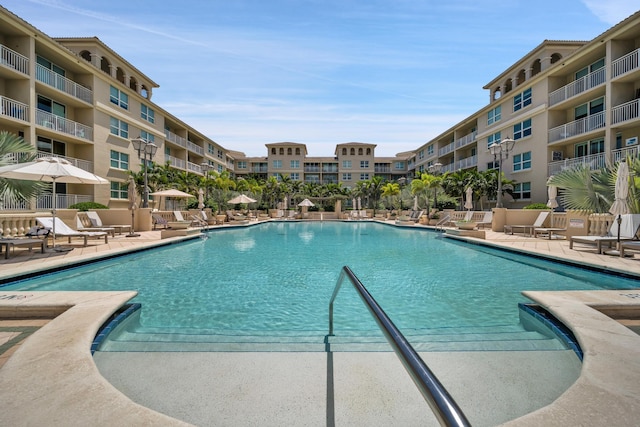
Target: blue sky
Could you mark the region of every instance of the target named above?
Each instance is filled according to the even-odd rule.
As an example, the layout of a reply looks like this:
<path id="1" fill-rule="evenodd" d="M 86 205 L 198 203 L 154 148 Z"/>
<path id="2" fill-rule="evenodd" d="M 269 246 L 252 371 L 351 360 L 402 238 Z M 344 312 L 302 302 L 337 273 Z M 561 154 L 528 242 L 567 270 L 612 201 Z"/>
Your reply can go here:
<path id="1" fill-rule="evenodd" d="M 336 144 L 353 141 L 377 144 L 376 156 L 388 156 L 415 149 L 487 104 L 490 96 L 482 87 L 544 40 L 590 40 L 638 10 L 631 0 L 480 0 L 171 0 L 111 0 L 103 2 L 64 0 L 4 0 L 1 5 L 52 37 L 96 36 L 161 86 L 154 90 L 152 101 L 227 148 L 245 152 L 248 156 L 266 156 L 265 143 L 290 141 L 307 144 L 310 156 L 332 156 Z"/>

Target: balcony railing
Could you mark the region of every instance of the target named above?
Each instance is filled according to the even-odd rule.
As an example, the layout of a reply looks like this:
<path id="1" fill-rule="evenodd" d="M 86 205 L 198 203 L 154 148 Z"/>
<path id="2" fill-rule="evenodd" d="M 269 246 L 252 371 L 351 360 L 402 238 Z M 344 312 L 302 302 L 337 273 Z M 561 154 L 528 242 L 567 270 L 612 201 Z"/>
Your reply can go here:
<path id="1" fill-rule="evenodd" d="M 452 172 L 456 171 L 455 165 L 456 164 L 452 162 L 452 163 L 445 165 L 443 165 L 441 171 L 442 173 L 447 172 Z"/>
<path id="2" fill-rule="evenodd" d="M 464 169 L 472 167 L 477 166 L 477 157 L 478 156 L 475 155 L 461 159 L 457 161 L 457 169 Z"/>
<path id="3" fill-rule="evenodd" d="M 638 69 L 639 65 L 639 59 L 640 49 L 635 49 L 637 50 L 631 52 L 624 56 L 613 61 L 612 64 L 612 78 L 616 77 L 633 70 Z"/>
<path id="4" fill-rule="evenodd" d="M 612 163 L 615 164 L 619 162 L 623 159 L 626 159 L 627 157 L 636 158 L 640 157 L 640 148 L 639 144 L 634 146 L 617 149 L 612 151 Z"/>
<path id="5" fill-rule="evenodd" d="M 188 150 L 198 154 L 200 155 L 204 155 L 204 149 L 201 147 L 189 141 L 187 141 L 187 148 Z"/>
<path id="6" fill-rule="evenodd" d="M 338 173 L 338 167 L 334 165 L 330 166 L 324 165 L 322 168 L 322 172 L 325 173 Z"/>
<path id="7" fill-rule="evenodd" d="M 55 88 L 87 103 L 92 103 L 93 101 L 92 91 L 85 87 L 65 77 L 46 68 L 39 64 L 36 64 L 36 80 Z"/>
<path id="8" fill-rule="evenodd" d="M 63 194 L 56 194 L 56 209 L 65 209 L 72 205 L 83 202 L 89 202 L 93 201 L 93 197 L 89 195 Z M 52 201 L 53 199 L 52 194 L 45 194 L 37 196 L 36 201 L 36 210 L 49 210 L 53 208 Z"/>
<path id="9" fill-rule="evenodd" d="M 167 130 L 165 130 L 165 136 L 167 140 L 171 142 L 184 148 L 188 147 L 187 146 L 187 140 Z"/>
<path id="10" fill-rule="evenodd" d="M 64 159 L 71 163 L 72 165 L 89 172 L 93 173 L 93 162 L 88 160 L 80 159 L 52 153 L 38 150 L 36 154 L 36 158 L 52 157 L 52 156 Z M 19 163 L 21 155 L 17 153 L 9 153 L 7 156 L 7 163 Z"/>
<path id="11" fill-rule="evenodd" d="M 91 141 L 93 138 L 93 128 L 53 114 L 39 109 L 36 112 L 36 124 L 45 127 L 67 134 Z"/>
<path id="12" fill-rule="evenodd" d="M 183 160 L 169 155 L 165 155 L 165 162 L 169 162 L 170 165 L 174 167 L 182 169 L 186 169 L 186 161 Z"/>
<path id="13" fill-rule="evenodd" d="M 29 60 L 27 57 L 20 54 L 10 49 L 3 45 L 0 45 L 0 65 L 11 68 L 28 76 L 29 74 Z"/>
<path id="14" fill-rule="evenodd" d="M 576 80 L 571 83 L 564 86 L 553 92 L 549 96 L 549 105 L 552 106 L 579 94 L 605 83 L 606 79 L 606 69 L 603 67 Z"/>
<path id="15" fill-rule="evenodd" d="M 266 166 L 252 166 L 251 168 L 251 172 L 254 173 L 267 173 L 268 171 L 268 167 Z"/>
<path id="16" fill-rule="evenodd" d="M 453 151 L 455 147 L 455 146 L 454 142 L 453 142 L 439 149 L 439 155 L 442 156 Z"/>
<path id="17" fill-rule="evenodd" d="M 460 148 L 465 146 L 475 141 L 477 135 L 477 131 L 475 131 L 455 141 L 455 148 Z"/>
<path id="18" fill-rule="evenodd" d="M 597 170 L 606 167 L 606 157 L 604 152 L 580 157 L 552 162 L 548 164 L 548 176 L 555 175 L 565 170 L 575 168 L 581 165 L 587 165 L 592 170 Z"/>
<path id="19" fill-rule="evenodd" d="M 29 120 L 29 109 L 28 105 L 19 102 L 9 98 L 0 95 L 0 115 L 7 116 L 23 121 L 28 122 Z"/>
<path id="20" fill-rule="evenodd" d="M 640 107 L 640 99 L 636 99 L 612 108 L 612 124 L 614 124 L 629 120 L 636 119 L 639 117 Z"/>
<path id="21" fill-rule="evenodd" d="M 320 167 L 318 166 L 304 166 L 304 172 L 307 173 L 319 173 L 320 171 Z"/>
<path id="22" fill-rule="evenodd" d="M 605 126 L 605 111 L 600 112 L 563 125 L 554 128 L 549 131 L 549 137 L 548 142 L 551 143 L 602 128 Z"/>
<path id="23" fill-rule="evenodd" d="M 190 162 L 187 161 L 187 168 L 189 171 L 202 174 L 202 169 L 200 165 Z"/>
<path id="24" fill-rule="evenodd" d="M 374 168 L 374 172 L 377 173 L 391 173 L 391 168 L 392 167 L 384 165 L 386 166 L 375 166 Z"/>

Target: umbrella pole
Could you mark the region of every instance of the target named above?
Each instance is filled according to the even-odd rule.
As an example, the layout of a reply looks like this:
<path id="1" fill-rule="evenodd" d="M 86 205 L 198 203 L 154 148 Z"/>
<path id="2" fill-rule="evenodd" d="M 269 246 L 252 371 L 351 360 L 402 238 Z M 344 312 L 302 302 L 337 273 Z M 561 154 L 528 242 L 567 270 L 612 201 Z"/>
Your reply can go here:
<path id="1" fill-rule="evenodd" d="M 56 223 L 56 176 L 52 177 L 53 184 L 51 185 L 53 186 L 52 193 L 52 207 L 53 227 L 53 231 L 52 229 L 53 234 L 52 241 L 53 248 L 55 251 L 56 245 L 56 231 L 55 227 Z"/>

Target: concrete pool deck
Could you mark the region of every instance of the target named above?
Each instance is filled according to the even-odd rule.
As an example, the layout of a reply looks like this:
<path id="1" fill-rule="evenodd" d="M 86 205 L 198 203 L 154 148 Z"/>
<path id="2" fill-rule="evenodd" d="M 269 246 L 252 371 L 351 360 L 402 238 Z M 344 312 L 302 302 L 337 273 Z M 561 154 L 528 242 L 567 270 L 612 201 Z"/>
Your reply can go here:
<path id="1" fill-rule="evenodd" d="M 151 363 L 158 369 L 158 376 L 134 378 L 131 383 L 142 389 L 155 389 L 157 409 L 175 414 L 207 408 L 215 418 L 198 425 L 238 425 L 239 420 L 262 425 L 347 425 L 429 424 L 430 411 L 405 374 L 393 353 L 353 354 L 333 354 L 330 361 L 327 353 L 286 355 L 282 353 L 163 354 L 129 353 L 130 376 Z M 135 294 L 130 292 L 6 292 L 2 295 L 24 295 L 23 299 L 0 299 L 0 318 L 45 317 L 52 319 L 26 339 L 0 370 L 0 398 L 5 407 L 0 413 L 0 425 L 186 425 L 181 421 L 165 416 L 133 401 L 109 383 L 100 373 L 88 349 L 98 328 L 110 314 Z M 640 337 L 613 317 L 629 318 L 640 312 L 640 291 L 587 291 L 583 292 L 533 292 L 526 295 L 544 306 L 573 329 L 586 355 L 578 380 L 569 387 L 575 377 L 566 371 L 565 388 L 556 392 L 553 403 L 513 421 L 508 425 L 634 425 L 640 414 Z M 549 372 L 556 376 L 573 363 L 562 360 L 573 355 L 569 352 L 551 352 L 538 360 L 516 354 L 497 354 L 423 353 L 423 357 L 451 390 L 453 396 L 471 404 L 461 405 L 474 425 L 492 425 L 491 418 L 482 414 L 482 404 L 497 399 L 492 374 L 497 366 L 510 368 L 513 375 L 525 364 L 534 377 L 554 365 L 560 370 Z M 139 238 L 116 238 L 105 244 L 75 249 L 71 252 L 41 254 L 18 250 L 8 260 L 0 259 L 0 278 L 74 262 L 170 242 L 159 238 L 160 232 L 146 232 Z M 640 258 L 622 258 L 596 254 L 590 250 L 568 250 L 568 242 L 507 235 L 488 231 L 486 243 L 640 276 Z M 211 390 L 199 395 L 194 389 L 181 403 L 183 408 L 169 408 L 179 404 L 178 399 L 168 399 L 161 390 L 171 390 L 178 378 L 190 376 L 193 381 L 199 380 Z M 99 355 L 101 365 L 122 364 L 122 354 Z M 229 388 L 229 376 L 235 372 L 242 380 L 237 388 Z M 329 366 L 335 373 L 331 388 L 328 379 Z M 185 363 L 182 371 L 175 366 L 178 361 Z M 379 371 L 387 374 L 384 380 L 377 377 Z M 210 402 L 225 402 L 219 408 Z M 454 379 L 467 379 L 457 385 Z M 409 418 L 397 418 L 406 413 Z"/>

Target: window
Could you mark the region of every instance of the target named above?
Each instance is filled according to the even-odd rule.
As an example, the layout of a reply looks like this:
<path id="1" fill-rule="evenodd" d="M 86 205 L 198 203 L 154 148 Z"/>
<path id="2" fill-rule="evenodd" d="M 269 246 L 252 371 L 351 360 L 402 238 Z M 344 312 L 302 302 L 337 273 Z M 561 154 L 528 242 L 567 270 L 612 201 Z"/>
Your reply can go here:
<path id="1" fill-rule="evenodd" d="M 532 102 L 532 95 L 530 88 L 515 96 L 513 102 L 513 108 L 514 112 L 519 110 L 531 104 Z"/>
<path id="2" fill-rule="evenodd" d="M 431 156 L 432 155 L 434 154 L 434 144 L 432 144 L 427 147 L 427 155 Z M 423 150 L 419 153 L 421 153 L 421 159 L 424 158 L 424 150 Z"/>
<path id="3" fill-rule="evenodd" d="M 404 170 L 405 168 L 405 163 L 403 162 L 395 162 L 394 168 L 397 170 Z"/>
<path id="4" fill-rule="evenodd" d="M 298 181 L 300 180 L 300 174 L 296 172 L 292 173 L 290 175 L 291 180 Z"/>
<path id="5" fill-rule="evenodd" d="M 212 156 L 215 155 L 215 147 L 211 144 L 208 143 L 207 146 L 207 150 L 208 154 Z"/>
<path id="6" fill-rule="evenodd" d="M 274 146 L 271 150 L 271 154 L 274 155 L 276 154 L 276 149 Z"/>
<path id="7" fill-rule="evenodd" d="M 126 93 L 122 92 L 113 86 L 110 86 L 110 101 L 115 104 L 128 111 L 128 96 Z"/>
<path id="8" fill-rule="evenodd" d="M 284 149 L 282 146 L 279 150 L 279 155 L 284 155 Z"/>
<path id="9" fill-rule="evenodd" d="M 122 153 L 114 150 L 110 150 L 110 167 L 112 168 L 125 170 L 129 170 L 129 155 L 125 153 Z"/>
<path id="10" fill-rule="evenodd" d="M 347 155 L 347 150 L 346 148 L 342 148 L 342 155 Z"/>
<path id="11" fill-rule="evenodd" d="M 110 132 L 111 134 L 125 138 L 128 138 L 128 124 L 113 117 L 110 117 Z"/>
<path id="12" fill-rule="evenodd" d="M 342 163 L 342 167 L 348 169 L 352 168 L 352 161 L 350 160 L 343 160 Z"/>
<path id="13" fill-rule="evenodd" d="M 487 145 L 488 149 L 493 143 L 499 143 L 501 140 L 501 132 L 498 132 L 494 134 L 489 136 L 487 140 Z"/>
<path id="14" fill-rule="evenodd" d="M 345 181 L 351 181 L 352 177 L 351 178 L 351 173 L 343 173 L 342 176 L 342 180 Z"/>
<path id="15" fill-rule="evenodd" d="M 110 193 L 110 198 L 115 199 L 128 199 L 128 184 L 123 182 L 111 182 L 110 185 L 111 186 Z"/>
<path id="16" fill-rule="evenodd" d="M 532 121 L 530 118 L 524 121 L 513 126 L 513 139 L 516 140 L 526 137 L 531 135 L 532 131 L 531 125 Z"/>
<path id="17" fill-rule="evenodd" d="M 363 150 L 364 149 L 360 148 L 358 150 L 358 155 L 362 156 L 363 154 Z"/>
<path id="18" fill-rule="evenodd" d="M 350 155 L 355 155 L 355 148 L 351 148 L 350 151 Z"/>
<path id="19" fill-rule="evenodd" d="M 360 176 L 360 180 L 363 181 L 369 180 L 369 174 L 367 173 L 361 173 Z"/>
<path id="20" fill-rule="evenodd" d="M 151 123 L 155 123 L 155 114 L 154 110 L 150 108 L 143 104 L 141 104 L 141 118 Z"/>
<path id="21" fill-rule="evenodd" d="M 293 169 L 299 169 L 300 167 L 300 161 L 298 160 L 291 160 L 290 163 L 290 168 Z"/>
<path id="22" fill-rule="evenodd" d="M 280 160 L 273 160 L 273 167 L 274 169 L 278 169 L 282 168 L 282 161 Z"/>
<path id="23" fill-rule="evenodd" d="M 292 155 L 292 149 L 293 148 L 289 147 L 287 149 L 287 155 L 290 155 L 288 156 Z"/>
<path id="24" fill-rule="evenodd" d="M 360 162 L 360 168 L 369 168 L 369 161 L 364 160 Z"/>
<path id="25" fill-rule="evenodd" d="M 487 126 L 488 125 L 490 125 L 500 120 L 501 120 L 501 106 L 498 106 L 488 112 Z"/>
<path id="26" fill-rule="evenodd" d="M 217 170 L 217 171 L 220 175 L 224 170 L 224 167 L 222 165 L 218 165 Z"/>
<path id="27" fill-rule="evenodd" d="M 513 172 L 529 169 L 531 169 L 531 151 L 520 154 L 513 155 Z"/>
<path id="28" fill-rule="evenodd" d="M 245 161 L 238 161 L 237 164 L 238 169 L 247 169 L 247 162 Z"/>
<path id="29" fill-rule="evenodd" d="M 492 162 L 488 162 L 487 165 L 487 170 L 497 170 L 499 167 L 499 161 L 495 160 L 497 161 Z"/>
<path id="30" fill-rule="evenodd" d="M 149 143 L 154 143 L 155 141 L 155 136 L 152 134 L 145 131 L 141 131 L 140 133 L 140 137 Z"/>
<path id="31" fill-rule="evenodd" d="M 224 155 L 222 150 L 218 149 L 217 152 L 217 157 L 222 160 Z"/>
<path id="32" fill-rule="evenodd" d="M 424 150 L 420 150 L 422 151 L 419 151 L 418 155 L 418 159 L 424 159 Z M 433 145 L 432 145 L 427 148 L 429 149 L 430 147 L 432 152 L 433 150 Z"/>
<path id="33" fill-rule="evenodd" d="M 295 152 L 296 155 L 300 155 L 301 153 L 300 148 L 298 147 L 296 147 Z"/>
<path id="34" fill-rule="evenodd" d="M 531 183 L 529 182 L 525 182 L 521 183 L 518 183 L 514 184 L 514 188 L 513 193 L 514 199 L 518 200 L 521 199 L 530 199 L 531 197 Z"/>

